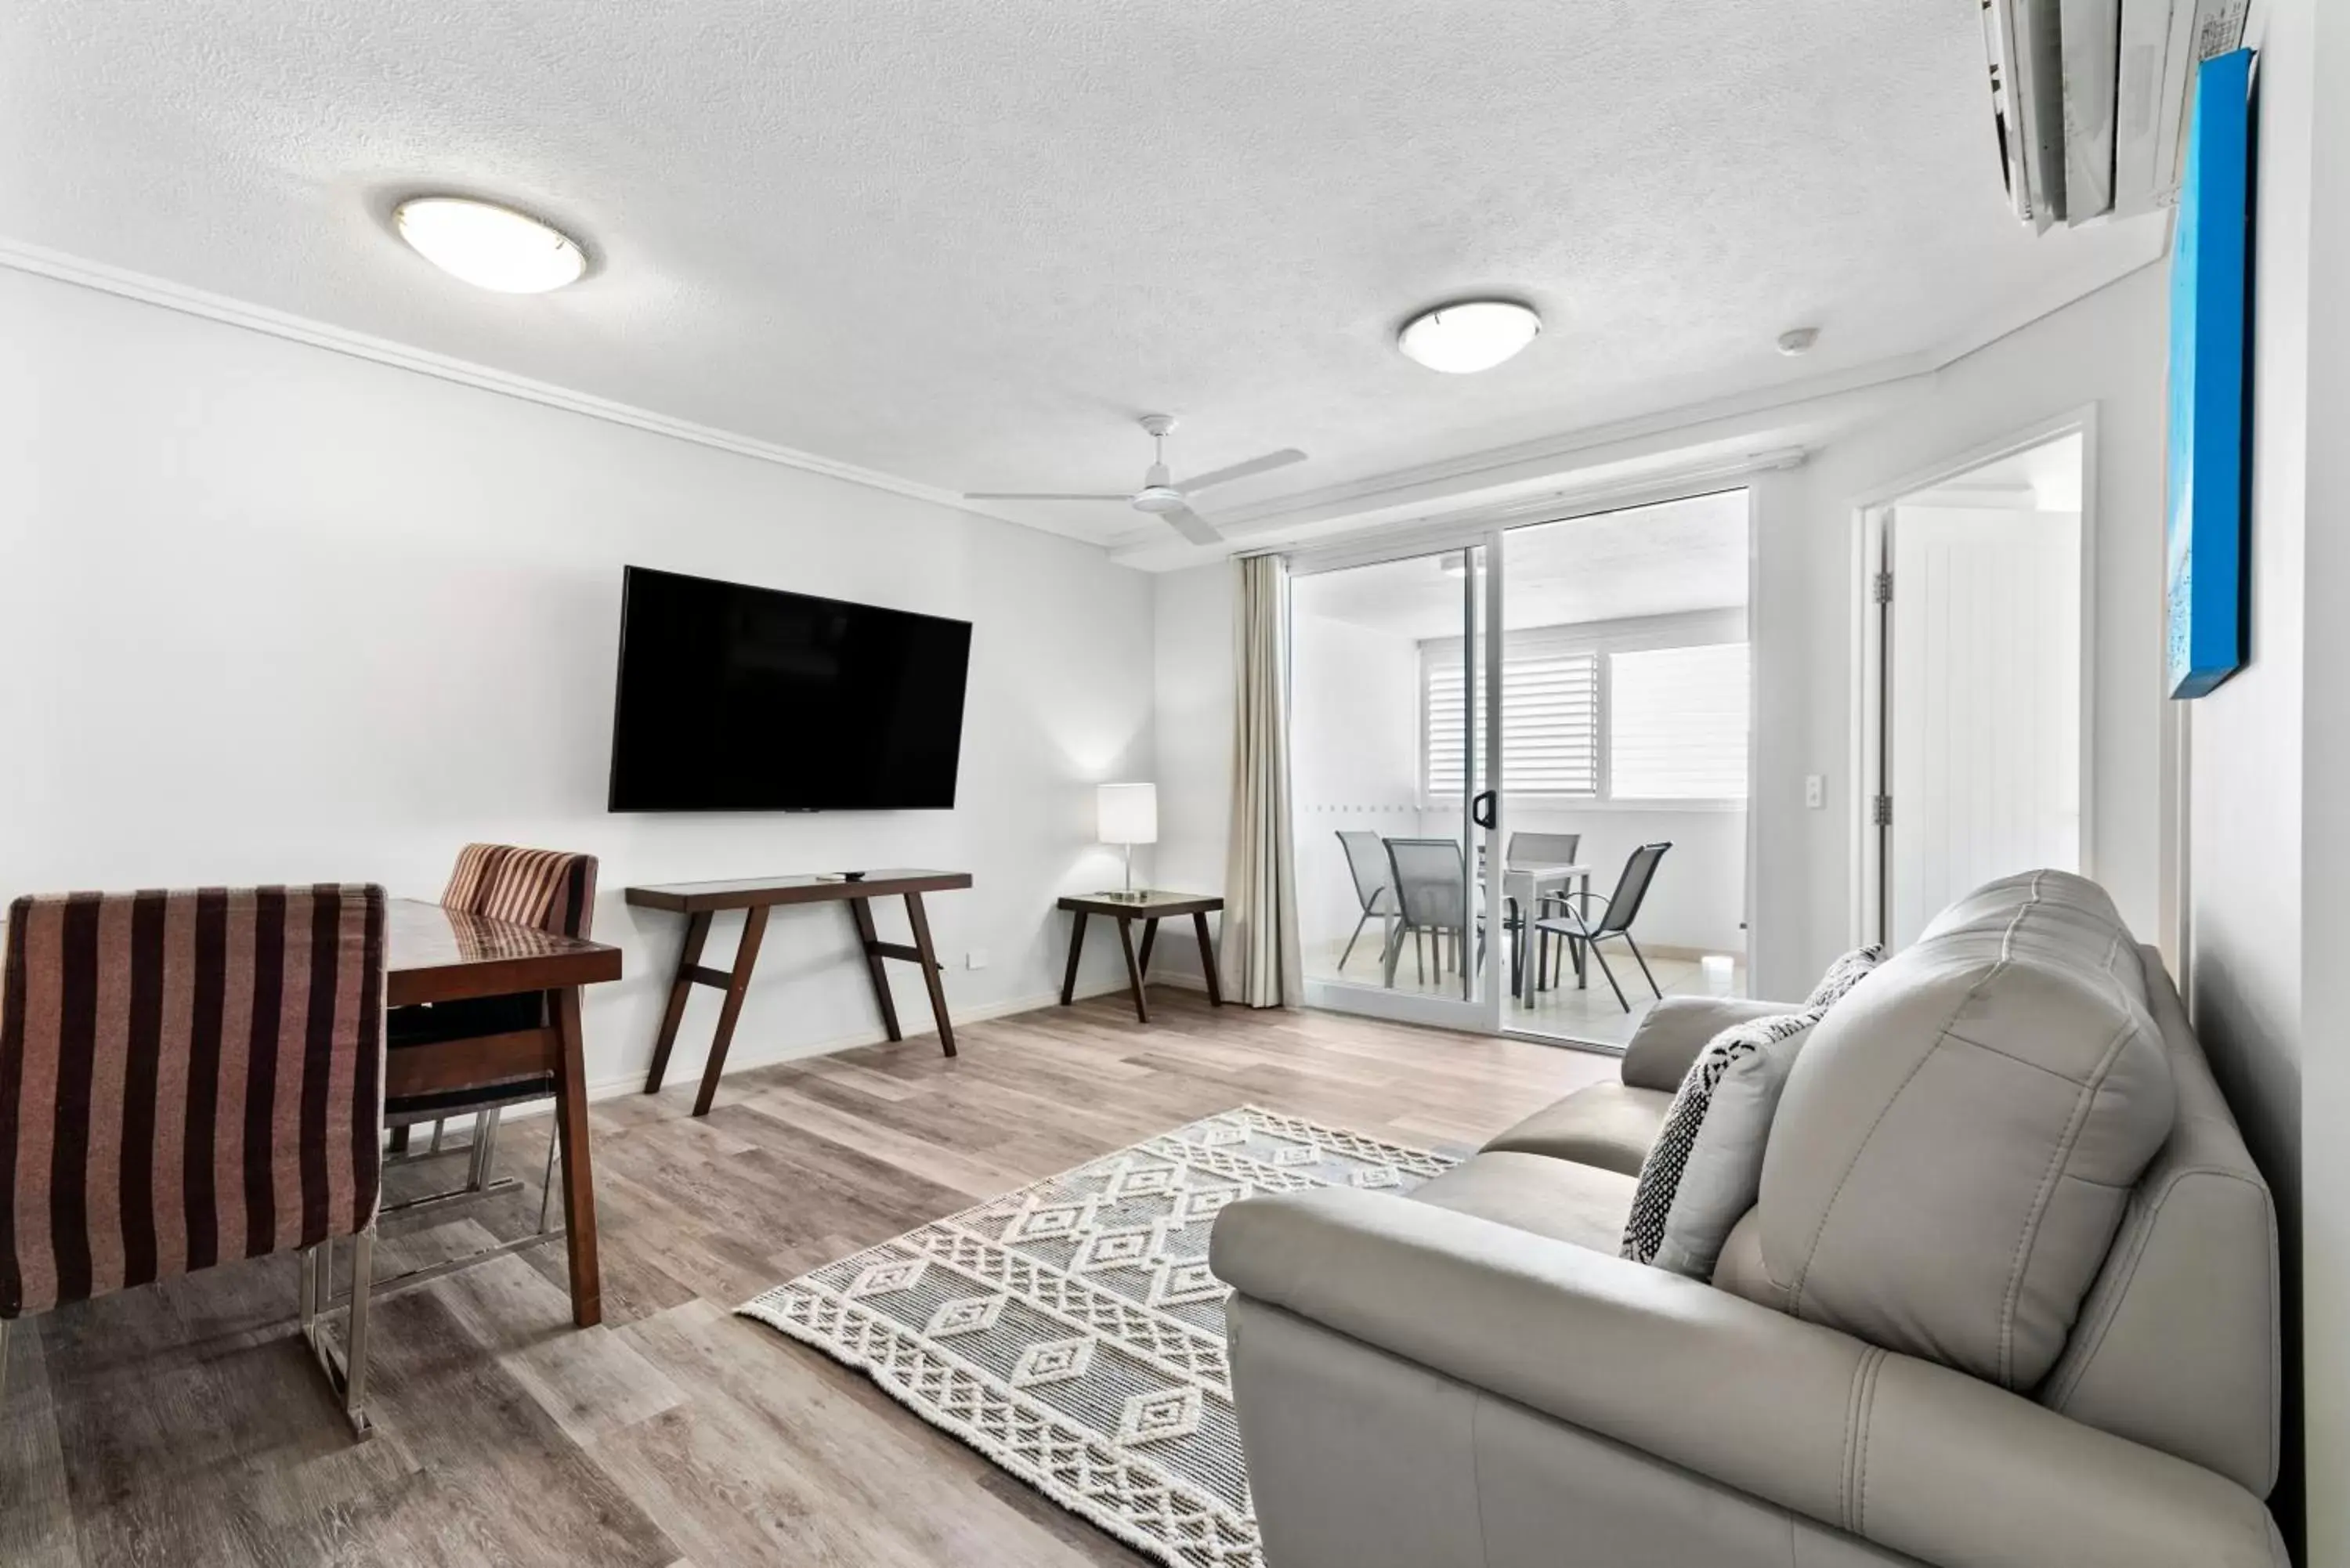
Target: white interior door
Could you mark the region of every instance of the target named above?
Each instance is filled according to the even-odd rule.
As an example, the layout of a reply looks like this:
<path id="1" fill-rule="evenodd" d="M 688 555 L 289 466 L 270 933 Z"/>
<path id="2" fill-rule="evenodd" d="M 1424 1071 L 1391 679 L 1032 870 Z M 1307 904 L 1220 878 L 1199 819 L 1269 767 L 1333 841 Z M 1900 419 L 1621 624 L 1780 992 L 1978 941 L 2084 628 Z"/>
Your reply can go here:
<path id="1" fill-rule="evenodd" d="M 1883 827 L 1885 939 L 1903 947 L 1949 902 L 1992 877 L 2036 868 L 2081 869 L 2082 722 L 2081 526 L 2079 514 L 1982 507 L 1899 505 L 1892 511 L 1886 550 L 1892 579 L 1885 627 L 1886 776 L 1878 815 Z"/>

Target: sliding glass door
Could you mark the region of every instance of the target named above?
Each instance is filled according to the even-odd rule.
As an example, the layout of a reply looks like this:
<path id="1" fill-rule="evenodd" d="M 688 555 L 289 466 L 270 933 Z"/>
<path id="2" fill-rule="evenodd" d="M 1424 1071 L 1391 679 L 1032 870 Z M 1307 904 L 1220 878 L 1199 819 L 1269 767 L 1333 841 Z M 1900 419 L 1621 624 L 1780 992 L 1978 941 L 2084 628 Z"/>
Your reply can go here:
<path id="1" fill-rule="evenodd" d="M 1291 762 L 1301 931 L 1309 1005 L 1490 1033 L 1501 1026 L 1499 1000 L 1510 985 L 1510 935 L 1503 928 L 1501 888 L 1482 873 L 1497 858 L 1499 535 L 1479 535 L 1437 549 L 1299 569 L 1292 588 Z"/>
<path id="2" fill-rule="evenodd" d="M 1664 995 L 1744 992 L 1751 859 L 1746 821 L 1752 700 L 1746 608 L 1752 562 L 1748 493 L 1735 489 L 1604 513 L 1433 532 L 1409 545 L 1293 560 L 1291 747 L 1300 924 L 1309 1003 L 1385 1017 L 1618 1049 Z"/>

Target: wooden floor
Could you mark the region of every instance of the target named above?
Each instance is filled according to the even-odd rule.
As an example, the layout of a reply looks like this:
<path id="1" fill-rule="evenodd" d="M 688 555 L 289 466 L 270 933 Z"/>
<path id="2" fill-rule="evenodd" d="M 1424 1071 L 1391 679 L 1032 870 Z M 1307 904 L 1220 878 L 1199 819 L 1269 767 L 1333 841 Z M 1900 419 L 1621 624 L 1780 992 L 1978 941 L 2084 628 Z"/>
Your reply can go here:
<path id="1" fill-rule="evenodd" d="M 292 1262 L 271 1259 L 65 1309 L 16 1326 L 0 1410 L 0 1564 L 538 1564 L 659 1568 L 668 1564 L 1057 1565 L 1142 1561 L 901 1409 L 863 1377 L 730 1311 L 763 1288 L 949 1212 L 1196 1117 L 1247 1102 L 1423 1146 L 1469 1146 L 1571 1088 L 1614 1075 L 1607 1057 L 1315 1013 L 1212 1011 L 1193 993 L 1159 990 L 1148 1029 L 1116 997 L 970 1026 L 951 1063 L 926 1038 L 730 1075 L 706 1121 L 688 1117 L 691 1086 L 594 1107 L 607 1324 L 571 1330 L 559 1247 L 500 1261 L 380 1303 L 375 1314 L 374 1440 L 353 1444 L 292 1332 Z M 509 1122 L 500 1163 L 534 1190 L 378 1247 L 380 1269 L 464 1251 L 531 1225 L 546 1121 Z M 439 1187 L 463 1179 L 463 1153 L 397 1176 Z"/>

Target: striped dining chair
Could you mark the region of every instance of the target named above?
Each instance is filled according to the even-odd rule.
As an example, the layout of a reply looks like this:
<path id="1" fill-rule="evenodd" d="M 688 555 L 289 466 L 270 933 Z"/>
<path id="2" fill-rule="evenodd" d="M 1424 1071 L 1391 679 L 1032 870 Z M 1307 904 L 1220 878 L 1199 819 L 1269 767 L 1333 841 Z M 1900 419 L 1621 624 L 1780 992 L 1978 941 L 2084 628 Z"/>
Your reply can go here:
<path id="1" fill-rule="evenodd" d="M 462 848 L 440 901 L 444 908 L 584 939 L 590 934 L 598 862 L 592 855 L 474 842 Z M 540 1075 L 456 1091 L 404 1096 L 389 1101 L 385 1112 L 394 1157 L 407 1156 L 411 1127 L 429 1121 L 433 1129 L 427 1154 L 440 1152 L 446 1118 L 469 1114 L 474 1118 L 465 1185 L 401 1203 L 400 1209 L 412 1209 L 491 1189 L 500 1116 L 506 1108 L 552 1096 L 556 1089 L 551 1075 Z M 538 1027 L 546 1023 L 544 994 L 535 992 L 400 1009 L 391 1015 L 390 1049 Z M 543 1189 L 539 1231 L 546 1236 L 550 1210 Z M 549 1171 L 556 1145 L 550 1130 Z"/>
<path id="2" fill-rule="evenodd" d="M 299 1323 L 357 1432 L 366 1434 L 367 1295 L 355 1292 L 340 1360 L 323 1335 L 337 1237 L 352 1236 L 354 1278 L 367 1278 L 380 1193 L 385 1007 L 385 893 L 374 885 L 330 885 L 27 896 L 10 905 L 0 986 L 0 1372 L 10 1321 L 113 1292 L 279 1251 L 300 1251 Z"/>

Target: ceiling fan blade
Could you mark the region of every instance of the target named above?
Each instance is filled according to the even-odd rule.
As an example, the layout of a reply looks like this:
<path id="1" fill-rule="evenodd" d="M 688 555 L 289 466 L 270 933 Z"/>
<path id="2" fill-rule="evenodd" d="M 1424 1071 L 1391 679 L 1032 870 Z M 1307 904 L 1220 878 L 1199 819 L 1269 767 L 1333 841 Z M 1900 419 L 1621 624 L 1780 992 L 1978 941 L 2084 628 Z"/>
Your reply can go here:
<path id="1" fill-rule="evenodd" d="M 1284 449 L 1263 456 L 1180 482 L 1174 487 L 1188 493 L 1198 490 L 1267 472 L 1305 461 L 1307 454 L 1295 449 Z"/>
<path id="2" fill-rule="evenodd" d="M 1159 514 L 1188 540 L 1195 545 L 1211 545 L 1223 543 L 1222 535 L 1210 524 L 1188 507 L 1178 507 Z"/>
<path id="3" fill-rule="evenodd" d="M 1132 500 L 1131 493 L 964 493 L 963 499 L 999 501 L 1069 501 L 1128 503 Z"/>

